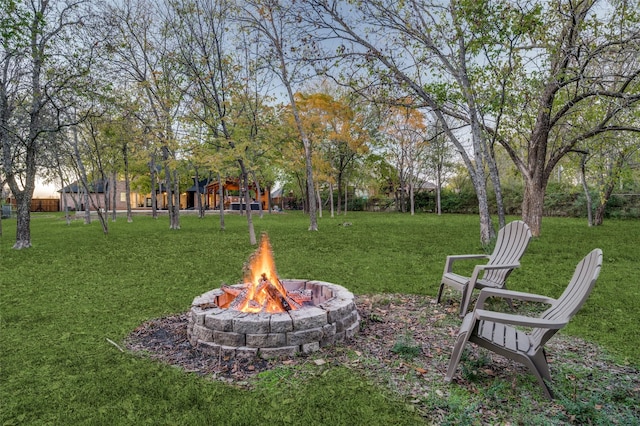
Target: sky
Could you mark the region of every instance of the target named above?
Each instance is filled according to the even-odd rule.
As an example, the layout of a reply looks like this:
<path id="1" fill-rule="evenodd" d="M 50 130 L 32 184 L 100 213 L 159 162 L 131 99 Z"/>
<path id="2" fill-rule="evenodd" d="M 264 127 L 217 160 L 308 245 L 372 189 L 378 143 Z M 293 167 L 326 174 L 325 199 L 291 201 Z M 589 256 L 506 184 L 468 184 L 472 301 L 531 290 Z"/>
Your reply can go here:
<path id="1" fill-rule="evenodd" d="M 41 179 L 36 178 L 36 183 L 33 198 L 59 198 L 60 194 L 56 191 L 60 188 L 54 184 L 46 183 Z"/>

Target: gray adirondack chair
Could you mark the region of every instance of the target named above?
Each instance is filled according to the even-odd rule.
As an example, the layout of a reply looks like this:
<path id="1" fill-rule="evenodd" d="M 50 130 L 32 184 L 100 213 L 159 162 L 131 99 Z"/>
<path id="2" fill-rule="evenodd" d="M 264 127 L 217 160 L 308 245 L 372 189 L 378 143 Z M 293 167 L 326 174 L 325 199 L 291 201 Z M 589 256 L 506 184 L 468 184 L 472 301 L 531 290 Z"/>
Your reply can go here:
<path id="1" fill-rule="evenodd" d="M 505 283 L 508 277 L 514 269 L 520 266 L 519 262 L 527 247 L 531 238 L 531 232 L 527 224 L 522 221 L 513 221 L 503 227 L 498 233 L 495 246 L 491 255 L 483 254 L 452 255 L 447 257 L 436 301 L 440 302 L 445 285 L 451 287 L 461 292 L 460 314 L 461 318 L 466 314 L 473 292 L 473 288 L 505 288 Z M 470 277 L 464 276 L 453 272 L 453 265 L 456 260 L 489 259 L 486 264 L 476 265 Z"/>
<path id="2" fill-rule="evenodd" d="M 445 378 L 447 382 L 451 381 L 461 357 L 464 345 L 469 341 L 527 366 L 537 379 L 549 399 L 553 399 L 553 392 L 545 380 L 552 381 L 544 349 L 546 342 L 560 329 L 564 327 L 585 302 L 594 286 L 602 265 L 602 250 L 595 249 L 580 261 L 566 289 L 558 299 L 532 294 L 501 289 L 482 289 L 474 310 L 465 316 L 452 352 L 450 363 Z M 484 309 L 485 300 L 491 297 L 498 297 L 545 303 L 552 305 L 537 318 L 514 314 L 489 311 Z M 532 331 L 527 332 L 515 327 L 526 327 Z"/>

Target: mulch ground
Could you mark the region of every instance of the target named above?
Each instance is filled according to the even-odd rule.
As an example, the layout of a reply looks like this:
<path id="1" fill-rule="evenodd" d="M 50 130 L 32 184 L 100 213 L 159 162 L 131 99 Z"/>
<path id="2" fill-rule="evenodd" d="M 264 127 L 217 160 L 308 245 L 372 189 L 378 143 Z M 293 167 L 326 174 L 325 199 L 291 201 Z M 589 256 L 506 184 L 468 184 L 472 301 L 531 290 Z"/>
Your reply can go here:
<path id="1" fill-rule="evenodd" d="M 353 369 L 420 407 L 420 402 L 433 391 L 442 397 L 448 389 L 442 385 L 455 338 L 460 324 L 456 305 L 436 304 L 433 299 L 425 296 L 394 294 L 356 296 L 356 303 L 361 319 L 361 328 L 353 338 L 309 355 L 277 360 L 220 358 L 210 356 L 191 346 L 186 335 L 187 319 L 186 313 L 148 321 L 134 330 L 126 340 L 125 345 L 130 350 L 197 374 L 243 387 L 251 388 L 259 373 L 281 366 L 292 366 L 310 363 L 316 365 L 343 365 Z M 632 379 L 631 390 L 640 391 L 640 379 L 636 370 L 608 362 L 597 345 L 558 333 L 546 346 L 552 373 L 556 362 L 578 365 L 587 369 L 602 370 Z M 468 344 L 470 351 L 469 359 L 485 360 L 477 363 L 479 371 L 467 371 L 463 375 L 459 366 L 452 386 L 464 386 L 472 392 L 478 392 L 496 377 L 500 377 L 516 389 L 516 379 L 528 370 L 523 366 Z M 541 390 L 537 399 L 544 400 Z M 430 416 L 435 414 L 431 408 Z"/>

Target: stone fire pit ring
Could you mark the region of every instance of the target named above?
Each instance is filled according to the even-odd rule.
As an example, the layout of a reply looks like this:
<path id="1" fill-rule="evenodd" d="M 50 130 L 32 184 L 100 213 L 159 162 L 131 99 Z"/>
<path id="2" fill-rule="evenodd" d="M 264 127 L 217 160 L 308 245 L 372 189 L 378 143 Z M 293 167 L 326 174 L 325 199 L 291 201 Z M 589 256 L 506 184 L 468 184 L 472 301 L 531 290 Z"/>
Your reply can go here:
<path id="1" fill-rule="evenodd" d="M 312 300 L 309 306 L 305 306 L 300 309 L 279 313 L 247 313 L 220 307 L 228 302 L 229 294 L 219 289 L 215 289 L 194 298 L 188 318 L 188 337 L 191 345 L 213 356 L 234 357 L 242 357 L 281 358 L 310 353 L 353 336 L 358 329 L 360 320 L 354 300 L 354 295 L 344 287 L 331 283 L 311 280 L 283 279 L 281 282 L 287 291 L 300 290 L 312 290 Z M 243 287 L 244 283 L 233 286 Z"/>

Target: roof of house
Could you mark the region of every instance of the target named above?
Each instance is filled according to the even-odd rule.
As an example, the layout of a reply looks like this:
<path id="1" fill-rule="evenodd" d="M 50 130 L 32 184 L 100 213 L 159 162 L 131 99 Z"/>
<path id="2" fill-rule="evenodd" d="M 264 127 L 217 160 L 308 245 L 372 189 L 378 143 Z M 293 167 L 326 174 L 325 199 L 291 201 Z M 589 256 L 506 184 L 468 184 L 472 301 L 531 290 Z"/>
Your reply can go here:
<path id="1" fill-rule="evenodd" d="M 89 192 L 94 193 L 104 193 L 107 186 L 108 188 L 108 181 L 101 180 L 97 180 L 97 181 L 89 183 Z M 60 193 L 78 193 L 83 189 L 79 181 L 70 184 L 57 191 Z"/>
<path id="2" fill-rule="evenodd" d="M 185 191 L 188 192 L 194 192 L 199 191 L 199 193 L 204 194 L 206 191 L 206 187 L 209 182 L 210 182 L 209 179 L 204 179 L 199 181 L 199 185 L 197 187 L 195 184 L 190 187 Z"/>

